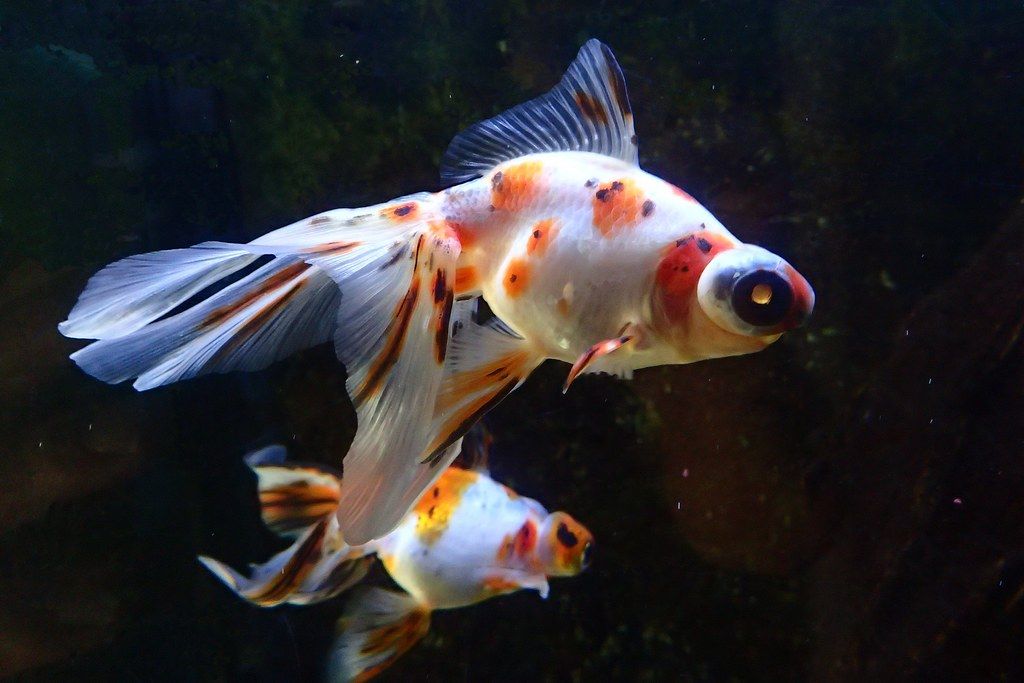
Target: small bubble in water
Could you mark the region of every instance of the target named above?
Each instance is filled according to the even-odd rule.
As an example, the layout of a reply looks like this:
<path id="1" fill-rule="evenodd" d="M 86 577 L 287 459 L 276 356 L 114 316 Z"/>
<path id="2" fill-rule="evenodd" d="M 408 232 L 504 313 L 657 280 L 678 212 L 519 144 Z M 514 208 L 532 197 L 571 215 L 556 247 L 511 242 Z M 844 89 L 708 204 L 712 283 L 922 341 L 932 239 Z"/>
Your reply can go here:
<path id="1" fill-rule="evenodd" d="M 960 497 L 957 497 L 953 499 L 953 503 L 956 505 L 962 505 L 963 501 Z"/>

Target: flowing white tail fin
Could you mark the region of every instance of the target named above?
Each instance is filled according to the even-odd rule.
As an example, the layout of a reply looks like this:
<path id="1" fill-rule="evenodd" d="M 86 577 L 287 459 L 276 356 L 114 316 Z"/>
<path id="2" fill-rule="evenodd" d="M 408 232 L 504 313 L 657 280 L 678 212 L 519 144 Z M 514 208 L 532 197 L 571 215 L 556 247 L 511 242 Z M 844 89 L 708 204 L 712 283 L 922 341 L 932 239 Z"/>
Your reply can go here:
<path id="1" fill-rule="evenodd" d="M 424 636 L 429 628 L 430 612 L 409 595 L 378 588 L 357 589 L 338 623 L 338 635 L 332 647 L 327 678 L 332 681 L 366 681 L 382 672 Z"/>
<path id="2" fill-rule="evenodd" d="M 359 426 L 353 447 L 345 461 L 346 491 L 352 503 L 341 519 L 353 528 L 352 541 L 360 544 L 387 533 L 414 503 L 426 484 L 419 463 L 434 436 L 430 412 L 441 382 L 451 325 L 456 265 L 462 245 L 440 213 L 432 196 L 423 194 L 363 209 L 330 211 L 286 227 L 246 244 L 205 243 L 191 248 L 131 257 L 107 267 L 91 279 L 80 301 L 60 330 L 70 336 L 99 339 L 71 356 L 87 373 L 111 383 L 135 378 L 135 388 L 142 390 L 209 373 L 260 369 L 293 352 L 334 338 L 337 354 L 347 367 L 349 392 L 356 406 Z M 203 299 L 193 301 L 230 276 L 241 277 Z M 250 272 L 243 271 L 261 257 L 272 259 Z"/>

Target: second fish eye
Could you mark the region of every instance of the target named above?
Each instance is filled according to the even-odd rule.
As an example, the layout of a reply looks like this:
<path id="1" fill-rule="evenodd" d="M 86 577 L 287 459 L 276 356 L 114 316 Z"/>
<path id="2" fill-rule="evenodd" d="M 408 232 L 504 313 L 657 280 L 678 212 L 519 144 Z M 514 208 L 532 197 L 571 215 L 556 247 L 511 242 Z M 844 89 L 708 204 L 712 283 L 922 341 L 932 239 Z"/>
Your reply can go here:
<path id="1" fill-rule="evenodd" d="M 591 560 L 592 552 L 593 547 L 591 542 L 588 541 L 585 545 L 582 553 L 581 560 L 581 564 L 582 568 L 587 568 L 589 565 Z"/>

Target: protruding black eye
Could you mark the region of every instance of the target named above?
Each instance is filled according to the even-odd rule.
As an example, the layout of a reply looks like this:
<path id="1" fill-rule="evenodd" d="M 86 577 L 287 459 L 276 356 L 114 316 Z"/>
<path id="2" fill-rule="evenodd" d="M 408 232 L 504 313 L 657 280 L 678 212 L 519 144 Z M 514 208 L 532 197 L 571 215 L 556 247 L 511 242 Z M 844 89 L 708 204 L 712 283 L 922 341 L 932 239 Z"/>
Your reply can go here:
<path id="1" fill-rule="evenodd" d="M 789 312 L 793 302 L 793 292 L 790 284 L 783 276 L 772 270 L 755 270 L 744 275 L 735 282 L 731 299 L 732 307 L 737 316 L 747 323 L 757 327 L 772 327 L 782 322 Z"/>
<path id="2" fill-rule="evenodd" d="M 592 557 L 593 543 L 587 541 L 584 546 L 581 557 L 581 569 L 586 569 L 591 562 Z"/>

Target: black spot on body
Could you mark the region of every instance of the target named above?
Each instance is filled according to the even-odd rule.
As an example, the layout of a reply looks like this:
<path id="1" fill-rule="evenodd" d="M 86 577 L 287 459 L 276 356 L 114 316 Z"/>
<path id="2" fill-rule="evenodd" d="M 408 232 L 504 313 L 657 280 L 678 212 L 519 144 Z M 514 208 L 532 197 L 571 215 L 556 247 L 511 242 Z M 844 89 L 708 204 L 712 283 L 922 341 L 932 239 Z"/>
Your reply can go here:
<path id="1" fill-rule="evenodd" d="M 572 548 L 576 546 L 578 542 L 578 538 L 573 532 L 569 530 L 566 524 L 563 522 L 558 525 L 556 536 L 557 540 L 565 547 Z"/>
<path id="2" fill-rule="evenodd" d="M 648 199 L 643 202 L 641 212 L 644 217 L 650 216 L 653 212 L 655 208 L 655 205 L 653 201 Z"/>
<path id="3" fill-rule="evenodd" d="M 491 180 L 492 189 L 497 190 L 499 189 L 503 179 L 503 173 L 499 171 L 500 172 L 495 173 Z"/>
<path id="4" fill-rule="evenodd" d="M 594 187 L 597 183 L 598 182 L 596 178 L 590 178 L 585 182 L 584 187 L 589 188 Z"/>
<path id="5" fill-rule="evenodd" d="M 636 134 L 635 133 L 630 137 L 630 141 L 635 147 L 638 143 L 638 139 Z"/>
<path id="6" fill-rule="evenodd" d="M 534 230 L 533 233 L 533 237 L 536 239 L 540 239 L 543 233 L 539 230 Z"/>
<path id="7" fill-rule="evenodd" d="M 619 181 L 613 181 L 611 185 L 611 190 L 616 191 L 616 192 L 621 191 L 624 187 L 623 183 Z"/>
<path id="8" fill-rule="evenodd" d="M 712 247 L 712 245 L 707 240 L 703 238 L 699 238 L 697 241 L 697 245 L 701 252 L 705 254 L 709 253 Z"/>
<path id="9" fill-rule="evenodd" d="M 399 207 L 394 210 L 394 214 L 397 216 L 405 216 L 409 214 L 412 210 L 414 206 L 413 204 L 406 204 Z"/>
<path id="10" fill-rule="evenodd" d="M 432 519 L 435 511 L 435 507 L 431 506 L 428 511 L 428 518 Z"/>
<path id="11" fill-rule="evenodd" d="M 610 190 L 606 189 L 601 189 L 595 195 L 598 200 L 604 202 L 608 200 L 610 194 Z"/>
<path id="12" fill-rule="evenodd" d="M 509 281 L 512 283 L 516 282 L 518 278 L 519 277 L 515 274 L 511 274 L 509 278 Z"/>
<path id="13" fill-rule="evenodd" d="M 439 497 L 440 491 L 439 487 L 434 487 L 433 491 L 433 495 L 435 498 Z"/>

